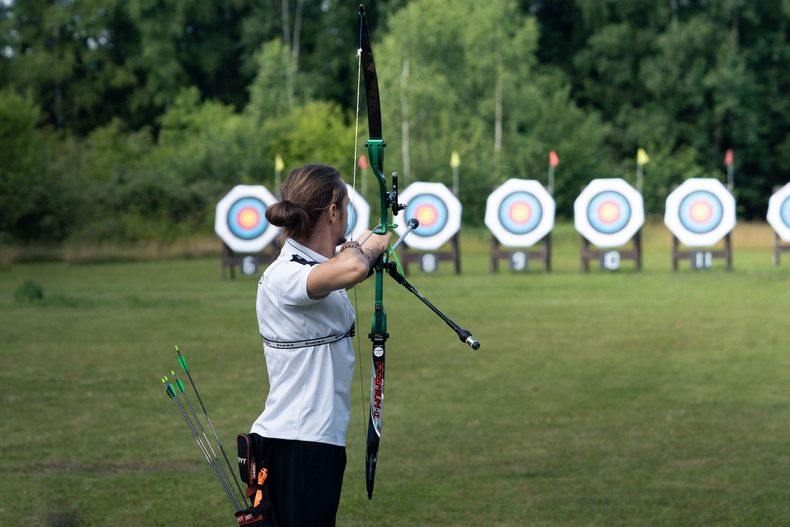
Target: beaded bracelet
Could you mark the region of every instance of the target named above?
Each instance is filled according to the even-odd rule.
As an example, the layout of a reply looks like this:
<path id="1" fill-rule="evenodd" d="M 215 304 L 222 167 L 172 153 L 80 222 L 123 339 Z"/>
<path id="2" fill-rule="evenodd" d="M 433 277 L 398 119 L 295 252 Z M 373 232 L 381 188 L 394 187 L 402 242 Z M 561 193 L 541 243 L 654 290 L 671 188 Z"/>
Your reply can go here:
<path id="1" fill-rule="evenodd" d="M 346 249 L 350 248 L 354 248 L 360 251 L 361 254 L 368 260 L 368 264 L 372 265 L 375 260 L 375 254 L 373 250 L 369 248 L 364 249 L 360 246 L 358 242 L 353 241 L 349 241 L 344 243 L 341 247 L 341 252 Z M 369 256 L 366 251 L 370 252 Z"/>

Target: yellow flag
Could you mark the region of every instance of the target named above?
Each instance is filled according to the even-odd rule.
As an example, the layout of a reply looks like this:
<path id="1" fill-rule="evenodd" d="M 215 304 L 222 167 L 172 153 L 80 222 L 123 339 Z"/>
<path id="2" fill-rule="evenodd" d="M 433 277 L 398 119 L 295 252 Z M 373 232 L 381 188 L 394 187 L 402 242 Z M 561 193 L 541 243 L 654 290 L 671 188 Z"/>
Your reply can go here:
<path id="1" fill-rule="evenodd" d="M 649 157 L 644 149 L 640 147 L 639 149 L 638 147 L 637 158 L 637 164 L 641 166 L 647 164 L 651 161 Z"/>
<path id="2" fill-rule="evenodd" d="M 277 172 L 281 172 L 284 168 L 284 164 L 283 160 L 279 154 L 275 156 L 275 169 Z"/>
<path id="3" fill-rule="evenodd" d="M 451 155 L 451 159 L 450 163 L 452 168 L 457 168 L 461 165 L 460 157 L 457 151 L 453 150 Z"/>

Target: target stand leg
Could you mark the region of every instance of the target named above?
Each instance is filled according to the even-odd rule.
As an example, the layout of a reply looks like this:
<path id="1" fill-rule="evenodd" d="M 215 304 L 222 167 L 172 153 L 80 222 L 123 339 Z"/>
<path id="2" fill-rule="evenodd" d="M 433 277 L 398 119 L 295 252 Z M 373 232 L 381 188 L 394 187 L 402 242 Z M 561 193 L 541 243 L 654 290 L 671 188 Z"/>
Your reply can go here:
<path id="1" fill-rule="evenodd" d="M 235 280 L 235 265 L 237 265 L 237 258 L 233 252 L 225 242 L 223 245 L 221 260 L 221 279 L 226 281 L 226 270 L 229 275 L 231 280 Z"/>
<path id="2" fill-rule="evenodd" d="M 790 253 L 790 244 L 784 244 L 777 233 L 774 233 L 774 241 L 773 262 L 774 266 L 779 266 L 781 262 L 781 253 L 784 252 Z"/>

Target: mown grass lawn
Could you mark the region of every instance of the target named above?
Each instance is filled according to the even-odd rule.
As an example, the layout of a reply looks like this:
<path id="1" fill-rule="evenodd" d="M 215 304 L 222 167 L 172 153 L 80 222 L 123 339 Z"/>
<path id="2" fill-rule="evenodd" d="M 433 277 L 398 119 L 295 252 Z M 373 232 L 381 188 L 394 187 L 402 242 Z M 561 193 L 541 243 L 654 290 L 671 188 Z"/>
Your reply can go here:
<path id="1" fill-rule="evenodd" d="M 790 261 L 772 267 L 767 226 L 741 225 L 735 233 L 735 270 L 727 273 L 719 262 L 709 271 L 670 271 L 669 236 L 660 224 L 646 228 L 645 271 L 579 274 L 578 236 L 564 224 L 555 231 L 554 273 L 488 272 L 488 238 L 480 232 L 462 237 L 463 274 L 455 277 L 446 265 L 436 275 L 412 274 L 410 281 L 483 343 L 477 353 L 462 345 L 443 323 L 393 281 L 384 292 L 390 327 L 384 427 L 374 500 L 368 503 L 364 488 L 364 409 L 367 399 L 369 345 L 363 337 L 370 318 L 371 290 L 367 283 L 358 290 L 365 389 L 355 378 L 347 466 L 338 526 L 789 525 L 790 514 Z M 13 265 L 0 272 L 0 525 L 234 525 L 229 506 L 159 383 L 160 376 L 176 366 L 174 343 L 184 351 L 227 450 L 233 451 L 235 433 L 246 430 L 261 410 L 268 387 L 254 312 L 255 279 L 219 280 L 219 258 L 73 266 L 60 263 Z M 14 291 L 28 279 L 44 288 L 43 302 L 15 301 Z"/>

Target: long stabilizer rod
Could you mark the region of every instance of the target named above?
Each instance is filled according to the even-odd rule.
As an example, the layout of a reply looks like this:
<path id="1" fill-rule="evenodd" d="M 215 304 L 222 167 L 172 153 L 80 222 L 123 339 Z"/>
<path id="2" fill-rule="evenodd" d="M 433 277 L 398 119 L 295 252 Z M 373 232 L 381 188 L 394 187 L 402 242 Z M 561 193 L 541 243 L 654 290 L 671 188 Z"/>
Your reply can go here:
<path id="1" fill-rule="evenodd" d="M 443 313 L 420 293 L 417 289 L 408 282 L 403 275 L 398 272 L 394 264 L 388 264 L 388 273 L 393 279 L 412 293 L 418 298 L 446 323 L 458 336 L 461 341 L 475 350 L 480 349 L 480 344 L 469 331 L 459 326 L 452 320 Z"/>

